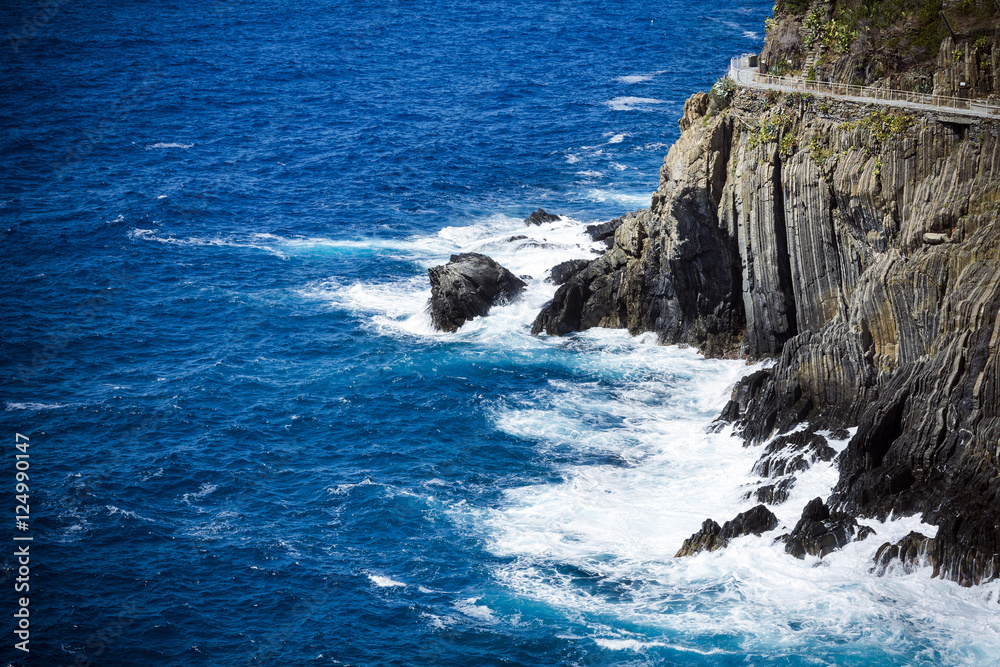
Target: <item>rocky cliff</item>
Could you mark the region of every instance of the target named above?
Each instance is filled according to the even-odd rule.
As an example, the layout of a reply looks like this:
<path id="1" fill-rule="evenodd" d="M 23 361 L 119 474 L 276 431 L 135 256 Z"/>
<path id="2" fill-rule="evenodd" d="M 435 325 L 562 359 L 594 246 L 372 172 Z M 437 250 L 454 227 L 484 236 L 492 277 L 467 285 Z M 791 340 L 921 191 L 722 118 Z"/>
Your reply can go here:
<path id="1" fill-rule="evenodd" d="M 1000 123 L 939 114 L 912 115 L 877 107 L 718 87 L 688 100 L 681 123 L 682 134 L 665 159 L 650 207 L 621 221 L 610 250 L 571 277 L 539 315 L 533 329 L 556 335 L 597 326 L 656 332 L 663 342 L 694 345 L 710 356 L 773 357 L 774 365 L 743 380 L 724 414 L 751 445 L 764 445 L 758 472 L 775 483 L 757 493 L 760 501 L 776 505 L 786 496 L 794 467 L 824 456 L 826 431 L 858 427 L 839 462 L 841 478 L 828 504 L 834 515 L 857 518 L 919 513 L 940 529 L 929 556 L 940 574 L 968 584 L 997 576 L 994 561 L 1000 553 L 1000 131 Z"/>

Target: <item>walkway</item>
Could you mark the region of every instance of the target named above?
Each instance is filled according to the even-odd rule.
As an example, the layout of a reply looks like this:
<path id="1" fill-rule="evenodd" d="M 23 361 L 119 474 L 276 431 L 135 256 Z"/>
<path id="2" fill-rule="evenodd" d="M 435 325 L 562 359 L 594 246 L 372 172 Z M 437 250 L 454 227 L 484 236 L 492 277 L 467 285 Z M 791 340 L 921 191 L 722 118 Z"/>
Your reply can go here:
<path id="1" fill-rule="evenodd" d="M 859 103 L 873 103 L 915 110 L 996 119 L 1000 120 L 1000 107 L 989 104 L 984 100 L 974 100 L 904 91 L 805 80 L 799 77 L 783 77 L 759 74 L 757 66 L 749 67 L 751 53 L 732 59 L 727 76 L 736 83 L 748 87 L 774 90 L 789 93 L 809 93 L 819 96 Z"/>

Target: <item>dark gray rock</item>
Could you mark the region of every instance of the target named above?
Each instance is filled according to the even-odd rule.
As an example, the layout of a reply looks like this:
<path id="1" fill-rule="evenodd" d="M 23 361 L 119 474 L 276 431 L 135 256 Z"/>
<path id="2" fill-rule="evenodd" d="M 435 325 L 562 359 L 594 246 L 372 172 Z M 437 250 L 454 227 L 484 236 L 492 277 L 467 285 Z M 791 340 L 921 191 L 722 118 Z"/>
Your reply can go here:
<path id="1" fill-rule="evenodd" d="M 904 572 L 910 573 L 926 563 L 933 565 L 935 569 L 933 576 L 938 576 L 937 565 L 934 558 L 934 539 L 929 538 L 918 532 L 913 531 L 894 544 L 887 541 L 879 547 L 874 556 L 874 565 L 870 570 L 878 576 L 883 576 L 889 568 L 898 563 Z"/>
<path id="2" fill-rule="evenodd" d="M 524 221 L 525 224 L 529 226 L 534 225 L 538 225 L 559 220 L 560 216 L 548 213 L 543 208 L 538 208 L 535 212 L 531 213 Z"/>
<path id="3" fill-rule="evenodd" d="M 631 212 L 606 222 L 587 226 L 586 231 L 593 241 L 598 242 L 603 242 L 609 250 L 614 244 L 614 238 L 615 232 L 627 218 L 633 217 L 639 213 L 637 212 Z"/>
<path id="4" fill-rule="evenodd" d="M 807 504 L 798 523 L 786 539 L 786 552 L 800 559 L 808 555 L 822 557 L 842 547 L 856 538 L 863 539 L 871 534 L 871 529 L 859 526 L 856 520 L 848 514 L 837 512 L 831 513 L 828 506 L 818 497 Z"/>
<path id="5" fill-rule="evenodd" d="M 788 476 L 774 483 L 761 486 L 754 490 L 744 495 L 744 500 L 756 499 L 760 503 L 768 505 L 778 505 L 787 501 L 791 490 L 795 485 L 796 477 Z"/>
<path id="6" fill-rule="evenodd" d="M 778 526 L 778 518 L 762 504 L 739 514 L 733 519 L 724 524 L 719 535 L 721 539 L 728 542 L 738 537 L 751 534 L 758 535 L 773 529 Z"/>
<path id="7" fill-rule="evenodd" d="M 720 544 L 719 535 L 721 531 L 721 527 L 712 519 L 706 519 L 703 523 L 702 528 L 685 541 L 680 549 L 675 555 L 675 557 L 684 557 L 693 555 L 703 551 L 714 551 L 726 545 Z"/>
<path id="8" fill-rule="evenodd" d="M 726 547 L 732 540 L 742 536 L 751 534 L 758 535 L 773 529 L 778 525 L 778 521 L 774 514 L 763 505 L 759 505 L 749 510 L 741 513 L 721 527 L 714 521 L 708 518 L 704 521 L 701 529 L 685 541 L 674 557 L 681 557 L 693 555 L 702 551 L 713 551 Z"/>
<path id="9" fill-rule="evenodd" d="M 507 304 L 518 298 L 526 286 L 524 282 L 489 257 L 476 253 L 452 255 L 448 264 L 430 268 L 429 273 L 432 291 L 430 302 L 430 314 L 434 326 L 442 331 L 456 332 L 467 320 L 487 315 L 492 306 Z"/>
<path id="10" fill-rule="evenodd" d="M 549 281 L 557 285 L 561 285 L 568 281 L 571 277 L 583 269 L 589 264 L 591 260 L 581 259 L 575 259 L 563 262 L 553 267 L 550 271 L 550 276 Z"/>

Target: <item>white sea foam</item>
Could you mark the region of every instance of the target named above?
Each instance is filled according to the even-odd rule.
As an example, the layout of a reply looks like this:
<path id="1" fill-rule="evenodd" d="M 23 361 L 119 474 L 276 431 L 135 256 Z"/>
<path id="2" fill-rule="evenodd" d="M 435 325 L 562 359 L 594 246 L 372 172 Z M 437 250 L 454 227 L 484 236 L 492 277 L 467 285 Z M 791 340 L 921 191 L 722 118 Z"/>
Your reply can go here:
<path id="1" fill-rule="evenodd" d="M 15 402 L 7 401 L 5 404 L 5 410 L 29 410 L 36 411 L 57 409 L 65 407 L 67 405 L 54 403 L 50 404 L 37 402 Z"/>
<path id="2" fill-rule="evenodd" d="M 493 412 L 497 430 L 555 452 L 577 452 L 582 458 L 566 456 L 558 471 L 563 481 L 508 489 L 499 508 L 489 510 L 455 509 L 473 515 L 484 532 L 484 544 L 504 562 L 495 571 L 497 579 L 517 594 L 587 619 L 610 618 L 651 629 L 645 635 L 623 636 L 592 620 L 593 640 L 608 650 L 637 651 L 666 647 L 681 651 L 701 651 L 714 644 L 722 627 L 726 635 L 740 637 L 739 651 L 777 655 L 815 653 L 821 662 L 836 661 L 838 646 L 854 645 L 859 655 L 891 646 L 902 655 L 930 654 L 946 664 L 992 664 L 1000 655 L 1000 621 L 995 600 L 1000 584 L 965 590 L 951 582 L 931 578 L 927 567 L 910 573 L 899 568 L 880 578 L 871 573 L 872 555 L 882 542 L 898 540 L 913 529 L 932 536 L 936 529 L 913 517 L 882 522 L 863 520 L 876 534 L 823 558 L 793 559 L 775 538 L 794 527 L 805 504 L 816 496 L 827 498 L 838 477 L 834 463 L 819 462 L 800 475 L 787 503 L 773 507 L 780 525 L 762 537 L 740 537 L 725 550 L 677 559 L 672 555 L 707 517 L 722 523 L 755 504 L 742 495 L 762 482 L 751 472 L 762 448 L 747 448 L 727 431 L 712 433 L 706 429 L 726 401 L 732 381 L 750 369 L 738 362 L 702 360 L 692 350 L 658 347 L 619 332 L 591 331 L 577 335 L 579 378 L 551 383 L 523 400 L 508 400 Z M 838 452 L 848 445 L 846 439 L 829 441 Z M 595 581 L 609 592 L 595 595 Z"/>
<path id="3" fill-rule="evenodd" d="M 640 83 L 652 80 L 655 77 L 666 72 L 666 70 L 660 70 L 650 73 L 627 75 L 617 77 L 616 80 L 623 83 L 630 84 Z"/>
<path id="4" fill-rule="evenodd" d="M 282 259 L 288 259 L 288 255 L 276 248 L 274 243 L 269 243 L 268 239 L 274 238 L 267 234 L 255 234 L 239 238 L 215 237 L 201 237 L 179 238 L 171 235 L 159 236 L 154 230 L 137 228 L 129 232 L 128 237 L 135 241 L 155 242 L 168 245 L 243 248 L 261 250 L 271 253 Z"/>
<path id="5" fill-rule="evenodd" d="M 161 142 L 147 145 L 147 150 L 152 149 L 177 148 L 185 149 L 190 148 L 194 146 L 194 144 L 185 144 L 174 142 Z"/>
<path id="6" fill-rule="evenodd" d="M 209 483 L 203 483 L 197 492 L 190 492 L 182 495 L 181 500 L 186 504 L 192 504 L 192 501 L 202 499 L 209 495 L 217 489 L 217 485 Z"/>
<path id="7" fill-rule="evenodd" d="M 626 192 L 612 191 L 600 189 L 591 189 L 586 194 L 588 199 L 597 202 L 614 202 L 630 208 L 640 207 L 649 205 L 651 196 L 651 192 L 633 193 Z"/>
<path id="8" fill-rule="evenodd" d="M 614 110 L 619 111 L 629 111 L 638 109 L 652 105 L 656 105 L 665 104 L 664 100 L 653 98 L 647 98 L 624 96 L 620 96 L 604 102 Z"/>
<path id="9" fill-rule="evenodd" d="M 492 624 L 497 622 L 493 612 L 488 606 L 475 604 L 479 601 L 479 597 L 473 597 L 456 601 L 454 604 L 455 609 L 466 616 L 478 621 Z"/>
<path id="10" fill-rule="evenodd" d="M 357 483 L 339 484 L 328 488 L 327 492 L 334 495 L 340 495 L 348 493 L 353 489 L 360 486 L 373 486 L 377 484 L 367 477 L 365 479 Z"/>
<path id="11" fill-rule="evenodd" d="M 401 587 L 406 587 L 405 583 L 398 581 L 386 576 L 370 573 L 367 574 L 370 581 L 377 586 L 382 588 Z"/>
<path id="12" fill-rule="evenodd" d="M 624 134 L 615 134 L 608 140 L 607 144 L 617 144 L 623 142 L 626 135 Z"/>
<path id="13" fill-rule="evenodd" d="M 630 638 L 624 639 L 596 637 L 593 641 L 599 646 L 611 650 L 623 650 L 638 651 L 649 648 L 656 647 L 663 647 L 665 644 L 661 642 L 645 642 Z"/>
<path id="14" fill-rule="evenodd" d="M 456 623 L 458 621 L 454 617 L 434 615 L 423 611 L 420 615 L 427 620 L 429 626 L 433 629 L 438 630 L 442 630 Z"/>

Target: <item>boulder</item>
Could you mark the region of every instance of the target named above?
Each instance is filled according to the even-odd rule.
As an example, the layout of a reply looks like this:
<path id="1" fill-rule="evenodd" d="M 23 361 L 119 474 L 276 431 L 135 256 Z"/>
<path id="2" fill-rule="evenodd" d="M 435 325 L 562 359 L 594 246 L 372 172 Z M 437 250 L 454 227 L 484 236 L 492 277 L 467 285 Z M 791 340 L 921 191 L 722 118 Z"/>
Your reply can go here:
<path id="1" fill-rule="evenodd" d="M 559 220 L 560 216 L 548 213 L 543 208 L 538 208 L 535 212 L 531 213 L 524 221 L 525 224 L 529 226 L 534 225 L 538 225 Z"/>
<path id="2" fill-rule="evenodd" d="M 430 268 L 429 273 L 432 291 L 429 305 L 431 318 L 435 327 L 441 330 L 451 332 L 457 331 L 468 320 L 487 315 L 492 306 L 508 304 L 518 298 L 527 284 L 489 257 L 476 253 L 453 254 L 447 264 Z"/>
<path id="3" fill-rule="evenodd" d="M 773 529 L 778 525 L 778 518 L 768 509 L 764 505 L 760 504 L 749 510 L 739 514 L 733 519 L 724 524 L 719 537 L 727 543 L 738 537 L 751 534 L 760 535 Z"/>

